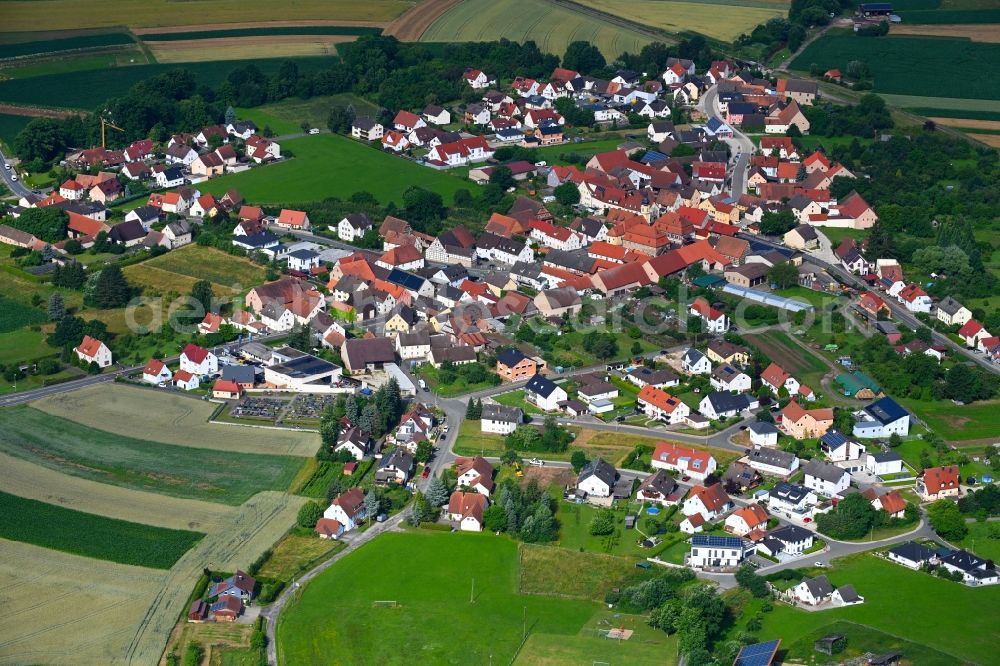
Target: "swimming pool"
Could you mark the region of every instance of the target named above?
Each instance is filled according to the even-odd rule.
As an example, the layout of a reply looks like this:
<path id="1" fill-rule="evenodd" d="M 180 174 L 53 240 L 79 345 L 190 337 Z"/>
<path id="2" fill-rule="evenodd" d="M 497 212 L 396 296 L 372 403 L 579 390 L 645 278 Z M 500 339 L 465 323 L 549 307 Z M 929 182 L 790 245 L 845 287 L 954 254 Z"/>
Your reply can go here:
<path id="1" fill-rule="evenodd" d="M 656 515 L 660 513 L 661 509 L 658 507 L 653 506 L 648 508 L 647 509 L 647 513 L 651 515 Z"/>

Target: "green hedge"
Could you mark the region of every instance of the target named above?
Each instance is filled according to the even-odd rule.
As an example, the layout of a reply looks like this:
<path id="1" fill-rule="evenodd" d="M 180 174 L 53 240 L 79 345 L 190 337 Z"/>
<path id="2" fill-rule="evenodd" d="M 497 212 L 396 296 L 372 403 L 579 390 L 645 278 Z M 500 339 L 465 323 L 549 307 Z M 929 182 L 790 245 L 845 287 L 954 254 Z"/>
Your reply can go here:
<path id="1" fill-rule="evenodd" d="M 99 516 L 0 492 L 0 537 L 84 556 L 126 564 L 163 569 L 168 569 L 186 552 L 205 536 L 201 533 L 157 527 Z"/>

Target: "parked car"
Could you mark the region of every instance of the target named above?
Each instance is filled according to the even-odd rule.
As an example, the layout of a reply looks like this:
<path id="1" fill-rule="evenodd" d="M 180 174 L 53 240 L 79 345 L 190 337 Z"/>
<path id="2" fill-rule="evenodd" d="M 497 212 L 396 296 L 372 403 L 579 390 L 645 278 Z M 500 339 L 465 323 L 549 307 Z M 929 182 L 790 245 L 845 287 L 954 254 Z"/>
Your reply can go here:
<path id="1" fill-rule="evenodd" d="M 423 479 L 427 479 L 429 476 L 430 471 L 430 467 L 426 465 L 423 469 L 421 476 Z"/>
<path id="2" fill-rule="evenodd" d="M 320 129 L 318 128 L 311 128 L 308 132 L 308 134 L 312 135 L 316 135 L 320 134 Z"/>
<path id="3" fill-rule="evenodd" d="M 387 519 L 387 515 L 384 513 L 380 513 L 376 518 L 377 522 L 385 522 Z"/>
<path id="4" fill-rule="evenodd" d="M 545 461 L 536 458 L 532 458 L 527 461 L 529 465 L 536 466 L 543 466 L 545 465 Z"/>

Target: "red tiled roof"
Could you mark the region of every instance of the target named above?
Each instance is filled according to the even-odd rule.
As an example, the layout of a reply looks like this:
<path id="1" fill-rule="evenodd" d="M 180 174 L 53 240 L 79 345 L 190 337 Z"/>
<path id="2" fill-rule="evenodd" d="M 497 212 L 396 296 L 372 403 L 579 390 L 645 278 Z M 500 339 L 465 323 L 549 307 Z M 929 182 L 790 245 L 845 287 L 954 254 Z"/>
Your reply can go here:
<path id="1" fill-rule="evenodd" d="M 197 364 L 201 364 L 208 356 L 208 350 L 192 343 L 189 343 L 182 352 L 183 357 L 184 356 L 190 361 Z"/>

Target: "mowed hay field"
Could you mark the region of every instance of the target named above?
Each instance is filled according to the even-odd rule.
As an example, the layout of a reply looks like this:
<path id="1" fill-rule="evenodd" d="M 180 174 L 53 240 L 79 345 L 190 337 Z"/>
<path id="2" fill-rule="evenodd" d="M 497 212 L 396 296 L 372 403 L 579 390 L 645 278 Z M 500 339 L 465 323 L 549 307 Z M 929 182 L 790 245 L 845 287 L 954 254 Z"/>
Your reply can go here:
<path id="1" fill-rule="evenodd" d="M 251 17 L 279 17 L 284 21 L 300 21 L 317 20 L 353 22 L 361 21 L 377 23 L 388 22 L 408 9 L 412 4 L 404 0 L 371 0 L 359 3 L 348 0 L 296 0 L 280 4 L 280 12 L 275 13 L 275 4 L 262 0 L 200 0 L 196 2 L 177 2 L 173 0 L 88 0 L 87 11 L 81 12 L 79 3 L 72 0 L 47 0 L 43 3 L 32 0 L 4 0 L 3 5 L 3 30 L 11 32 L 34 31 L 44 25 L 47 30 L 69 30 L 126 25 L 130 27 L 155 27 L 192 26 L 206 24 L 244 24 Z"/>
<path id="2" fill-rule="evenodd" d="M 217 249 L 190 244 L 138 264 L 126 267 L 123 272 L 130 282 L 153 289 L 160 294 L 172 292 L 187 294 L 197 280 L 207 280 L 213 283 L 213 289 L 217 295 L 236 293 L 263 282 L 266 272 L 265 268 L 255 264 L 246 258 L 228 254 Z"/>
<path id="3" fill-rule="evenodd" d="M 832 30 L 808 46 L 796 57 L 791 66 L 798 70 L 807 70 L 815 63 L 822 71 L 833 68 L 844 69 L 849 61 L 858 60 L 866 62 L 873 72 L 875 92 L 913 96 L 950 97 L 969 99 L 1000 100 L 1000 87 L 997 83 L 995 73 L 1000 66 L 1000 43 L 982 43 L 961 39 L 918 37 L 859 38 L 850 31 Z M 913 106 L 937 107 L 937 104 L 913 104 Z M 926 54 L 936 54 L 934 58 L 927 58 Z"/>
<path id="4" fill-rule="evenodd" d="M 788 2 L 784 0 L 710 0 L 686 2 L 671 0 L 576 0 L 580 4 L 645 25 L 675 33 L 692 31 L 723 41 L 732 41 L 741 34 L 750 32 L 754 26 L 765 23 L 773 17 L 783 17 L 787 14 Z"/>
<path id="5" fill-rule="evenodd" d="M 381 204 L 393 201 L 401 205 L 403 191 L 414 185 L 439 193 L 449 202 L 456 190 L 469 187 L 466 170 L 460 169 L 447 172 L 439 172 L 339 135 L 325 134 L 284 141 L 281 146 L 296 155 L 293 159 L 277 164 L 212 179 L 202 184 L 202 190 L 220 196 L 231 188 L 237 188 L 247 201 L 258 203 L 296 203 L 317 201 L 327 197 L 346 198 L 358 191 L 370 191 Z"/>
<path id="6" fill-rule="evenodd" d="M 892 27 L 891 33 L 895 35 L 937 36 L 953 38 L 966 39 L 976 42 L 988 42 L 995 43 L 1000 42 L 1000 24 L 984 24 L 980 25 L 970 24 L 961 25 L 901 25 Z"/>
<path id="7" fill-rule="evenodd" d="M 503 38 L 518 42 L 534 40 L 542 51 L 562 55 L 569 43 L 575 41 L 586 41 L 598 47 L 609 61 L 626 51 L 636 53 L 646 44 L 653 41 L 651 37 L 545 0 L 464 0 L 445 13 L 422 34 L 420 41 L 433 42 L 491 41 Z"/>
<path id="8" fill-rule="evenodd" d="M 112 563 L 46 549 L 28 544 L 0 539 L 0 589 L 2 593 L 4 621 L 0 623 L 0 664 L 66 664 L 88 666 L 95 664 L 124 664 L 126 646 L 139 629 L 149 606 L 170 574 L 161 570 Z M 145 652 L 136 654 L 138 664 L 154 664 L 159 658 L 162 646 L 149 645 Z"/>

